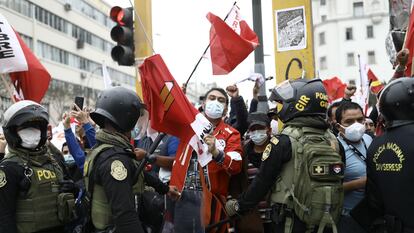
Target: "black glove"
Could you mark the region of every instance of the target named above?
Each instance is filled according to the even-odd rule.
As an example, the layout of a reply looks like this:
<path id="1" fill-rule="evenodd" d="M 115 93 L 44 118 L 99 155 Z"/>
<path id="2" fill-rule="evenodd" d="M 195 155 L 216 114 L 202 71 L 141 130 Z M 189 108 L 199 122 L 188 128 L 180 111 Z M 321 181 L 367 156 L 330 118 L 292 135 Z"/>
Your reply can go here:
<path id="1" fill-rule="evenodd" d="M 64 180 L 59 182 L 59 193 L 72 193 L 76 196 L 79 191 L 79 187 L 71 180 Z"/>

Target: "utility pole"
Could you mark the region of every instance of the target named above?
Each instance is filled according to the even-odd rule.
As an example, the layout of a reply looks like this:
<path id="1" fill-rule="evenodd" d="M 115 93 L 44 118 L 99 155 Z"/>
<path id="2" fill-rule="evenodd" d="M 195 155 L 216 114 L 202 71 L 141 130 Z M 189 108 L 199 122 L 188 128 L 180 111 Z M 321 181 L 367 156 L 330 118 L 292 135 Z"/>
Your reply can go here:
<path id="1" fill-rule="evenodd" d="M 252 0 L 253 22 L 253 29 L 256 33 L 258 37 L 260 45 L 256 48 L 254 53 L 255 57 L 255 69 L 254 69 L 256 73 L 260 73 L 265 78 L 264 54 L 263 49 L 262 17 L 261 6 L 261 0 Z M 266 84 L 265 81 L 261 87 L 260 86 L 259 93 L 259 101 L 257 111 L 259 112 L 263 112 L 267 113 L 269 109 L 267 101 L 266 88 Z"/>

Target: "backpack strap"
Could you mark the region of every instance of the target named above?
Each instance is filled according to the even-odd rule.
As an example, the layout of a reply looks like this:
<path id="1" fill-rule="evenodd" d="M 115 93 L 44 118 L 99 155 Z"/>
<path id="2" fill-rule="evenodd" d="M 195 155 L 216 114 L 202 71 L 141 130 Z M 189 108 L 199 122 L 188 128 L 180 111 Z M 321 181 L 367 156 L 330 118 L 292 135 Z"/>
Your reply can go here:
<path id="1" fill-rule="evenodd" d="M 332 229 L 333 233 L 338 233 L 336 224 L 335 223 L 330 212 L 330 207 L 332 203 L 331 194 L 331 187 L 325 187 L 326 190 L 325 195 L 325 203 L 327 204 L 325 207 L 325 211 L 319 225 L 318 232 L 316 233 L 323 233 L 326 226 L 329 225 L 333 228 Z"/>

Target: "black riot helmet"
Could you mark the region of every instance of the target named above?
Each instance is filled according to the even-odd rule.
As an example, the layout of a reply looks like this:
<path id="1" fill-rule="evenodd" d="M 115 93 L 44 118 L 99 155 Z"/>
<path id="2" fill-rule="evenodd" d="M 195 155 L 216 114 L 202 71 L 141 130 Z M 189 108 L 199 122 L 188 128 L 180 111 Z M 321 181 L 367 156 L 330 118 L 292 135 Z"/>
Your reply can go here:
<path id="1" fill-rule="evenodd" d="M 399 78 L 389 83 L 381 92 L 379 100 L 379 109 L 384 118 L 387 122 L 398 121 L 414 121 L 414 78 Z"/>
<path id="2" fill-rule="evenodd" d="M 96 107 L 95 111 L 91 113 L 91 117 L 99 126 L 103 128 L 105 124 L 105 120 L 109 120 L 114 127 L 122 133 L 127 132 L 132 130 L 137 122 L 138 118 L 140 117 L 143 106 L 141 101 L 137 94 L 132 91 L 127 89 L 123 87 L 112 87 L 112 88 L 102 91 L 99 95 L 96 103 Z"/>
<path id="3" fill-rule="evenodd" d="M 49 116 L 45 108 L 39 104 L 35 102 L 27 100 L 23 100 L 16 103 L 12 105 L 8 108 L 4 114 L 3 129 L 4 135 L 8 144 L 12 148 L 22 148 L 21 144 L 22 142 L 21 138 L 18 136 L 17 131 L 18 128 L 27 128 L 31 127 L 39 129 L 41 132 L 41 138 L 37 147 L 32 150 L 36 150 L 45 145 L 47 138 L 47 132 L 48 120 Z"/>
<path id="4" fill-rule="evenodd" d="M 300 79 L 296 80 L 287 80 L 276 86 L 272 91 L 269 100 L 278 102 L 281 106 L 278 106 L 277 116 L 282 122 L 286 122 L 298 116 L 325 116 L 327 110 L 328 100 L 328 96 L 326 95 L 326 91 L 321 80 L 317 79 L 308 80 L 306 79 Z"/>

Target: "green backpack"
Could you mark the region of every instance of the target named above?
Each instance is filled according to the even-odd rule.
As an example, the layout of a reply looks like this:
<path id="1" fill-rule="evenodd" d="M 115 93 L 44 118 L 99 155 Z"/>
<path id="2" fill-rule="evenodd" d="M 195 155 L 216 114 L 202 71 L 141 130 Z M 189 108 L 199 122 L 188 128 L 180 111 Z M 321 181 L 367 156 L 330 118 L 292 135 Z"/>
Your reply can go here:
<path id="1" fill-rule="evenodd" d="M 292 144 L 292 158 L 284 167 L 277 181 L 271 197 L 272 202 L 286 205 L 287 209 L 294 211 L 300 220 L 307 224 L 307 232 L 312 232 L 316 226 L 319 226 L 318 233 L 322 233 L 326 226 L 332 226 L 333 232 L 337 232 L 336 223 L 339 219 L 342 211 L 343 199 L 343 189 L 342 182 L 344 171 L 344 166 L 341 155 L 339 153 L 339 145 L 337 140 L 334 135 L 327 130 L 305 127 L 300 128 L 296 127 L 288 126 L 281 133 L 289 136 Z M 285 233 L 292 233 L 293 223 L 293 216 L 286 215 L 285 228 Z"/>

